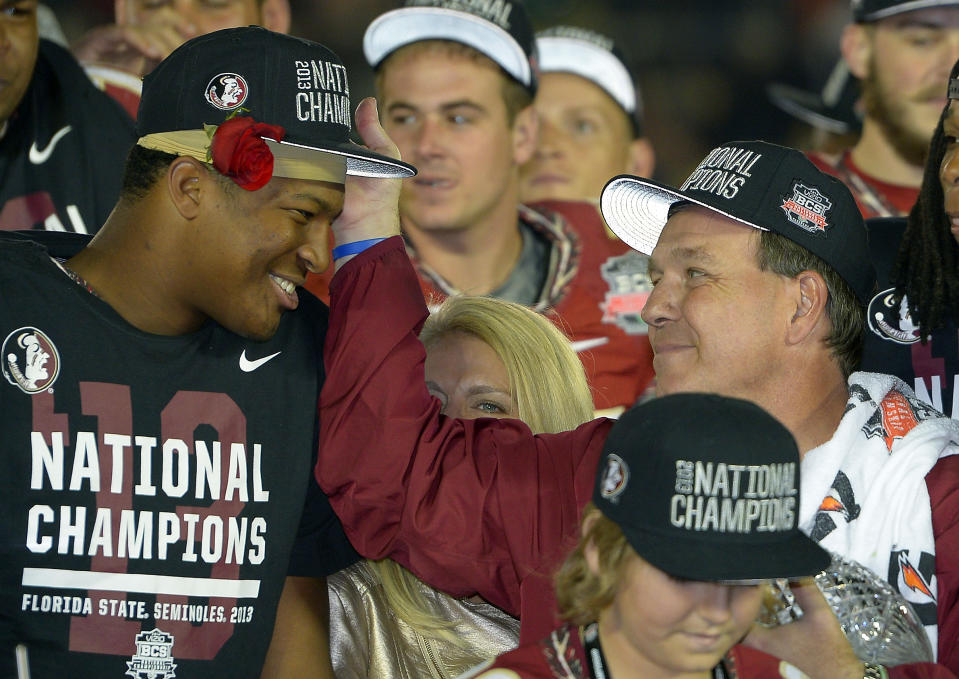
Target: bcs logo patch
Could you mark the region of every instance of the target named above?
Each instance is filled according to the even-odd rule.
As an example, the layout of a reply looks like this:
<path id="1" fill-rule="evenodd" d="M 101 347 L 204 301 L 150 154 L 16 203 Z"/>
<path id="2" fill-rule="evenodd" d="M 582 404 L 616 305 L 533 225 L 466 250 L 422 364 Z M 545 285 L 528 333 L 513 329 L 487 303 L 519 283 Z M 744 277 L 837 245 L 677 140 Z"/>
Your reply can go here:
<path id="1" fill-rule="evenodd" d="M 131 660 L 127 662 L 128 670 L 125 674 L 138 679 L 171 679 L 176 676 L 174 671 L 176 667 L 172 654 L 173 636 L 158 629 L 138 633 L 135 639 L 136 650 Z"/>
<path id="2" fill-rule="evenodd" d="M 788 220 L 792 223 L 813 234 L 825 233 L 828 225 L 825 215 L 832 206 L 831 201 L 817 189 L 798 183 L 793 186 L 793 195 L 784 199 L 781 207 L 785 213 Z"/>
<path id="3" fill-rule="evenodd" d="M 33 327 L 22 327 L 10 333 L 2 344 L 2 372 L 9 383 L 15 385 L 27 394 L 39 393 L 51 387 L 58 377 L 60 364 L 60 357 L 54 344 L 42 331 Z"/>
<path id="4" fill-rule="evenodd" d="M 912 344 L 920 340 L 919 329 L 912 321 L 907 298 L 905 296 L 897 304 L 894 287 L 881 292 L 872 298 L 868 306 L 867 319 L 869 329 L 880 338 L 900 344 Z"/>
<path id="5" fill-rule="evenodd" d="M 607 457 L 606 466 L 603 473 L 600 484 L 600 493 L 602 497 L 608 500 L 615 501 L 614 499 L 623 492 L 627 484 L 629 476 L 628 466 L 618 455 L 610 453 Z"/>
<path id="6" fill-rule="evenodd" d="M 601 275 L 610 287 L 601 306 L 603 313 L 602 322 L 614 324 L 630 335 L 648 335 L 648 326 L 642 318 L 640 314 L 650 295 L 652 288 L 648 273 L 648 257 L 632 250 L 620 256 L 609 257 L 601 266 Z"/>
<path id="7" fill-rule="evenodd" d="M 208 102 L 218 109 L 229 111 L 238 108 L 246 101 L 248 94 L 248 84 L 242 76 L 234 73 L 222 73 L 212 78 L 206 88 L 205 96 Z"/>

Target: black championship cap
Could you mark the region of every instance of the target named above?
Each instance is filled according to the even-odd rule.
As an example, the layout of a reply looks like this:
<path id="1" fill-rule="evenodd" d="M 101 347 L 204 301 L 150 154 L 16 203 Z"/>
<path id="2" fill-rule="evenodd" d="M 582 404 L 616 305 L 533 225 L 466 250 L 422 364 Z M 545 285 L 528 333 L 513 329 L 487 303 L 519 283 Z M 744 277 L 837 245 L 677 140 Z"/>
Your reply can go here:
<path id="1" fill-rule="evenodd" d="M 364 56 L 374 69 L 391 53 L 405 45 L 427 40 L 447 40 L 468 45 L 489 58 L 534 95 L 536 88 L 535 44 L 531 23 L 521 0 L 407 0 L 404 6 L 381 15 L 368 26 L 363 39 Z"/>
<path id="2" fill-rule="evenodd" d="M 685 202 L 702 206 L 745 225 L 778 233 L 817 255 L 841 276 L 863 304 L 868 304 L 876 284 L 876 274 L 870 259 L 866 232 L 862 216 L 848 188 L 838 179 L 819 171 L 801 151 L 761 141 L 733 141 L 712 150 L 678 189 L 651 180 L 629 175 L 614 176 L 604 187 L 600 201 L 603 217 L 616 235 L 633 248 L 647 255 L 651 254 L 667 221 L 670 208 L 674 203 Z"/>
<path id="3" fill-rule="evenodd" d="M 274 176 L 343 183 L 346 174 L 373 177 L 408 177 L 416 173 L 413 166 L 370 151 L 349 140 L 352 116 L 346 70 L 337 55 L 320 44 L 253 26 L 223 30 L 193 38 L 179 47 L 144 78 L 137 119 L 138 145 L 177 155 L 188 155 L 207 163 L 210 139 L 203 126 L 222 124 L 231 114 L 248 116 L 260 122 L 285 128 L 283 140 L 264 139 L 274 157 Z"/>
<path id="4" fill-rule="evenodd" d="M 817 93 L 811 92 L 780 83 L 771 84 L 766 88 L 770 99 L 777 107 L 798 119 L 814 127 L 834 134 L 844 134 L 861 131 L 863 113 L 858 105 L 860 94 L 859 82 L 849 71 L 848 67 L 843 59 L 839 59 L 830 74 L 821 92 Z"/>
<path id="5" fill-rule="evenodd" d="M 633 77 L 621 52 L 611 38 L 588 29 L 572 26 L 556 26 L 535 34 L 540 73 L 565 72 L 580 76 L 601 88 L 625 111 L 633 126 L 634 135 L 640 136 L 642 128 L 642 101 Z"/>
<path id="6" fill-rule="evenodd" d="M 875 21 L 904 12 L 937 7 L 952 6 L 959 6 L 959 1 L 954 0 L 852 0 L 851 5 L 853 21 L 862 23 Z"/>
<path id="7" fill-rule="evenodd" d="M 777 578 L 795 578 L 816 574 L 828 566 L 831 555 L 797 528 L 800 492 L 798 447 L 789 431 L 766 411 L 751 402 L 710 394 L 685 393 L 659 397 L 624 413 L 609 432 L 599 464 L 593 502 L 607 518 L 619 525 L 627 540 L 640 557 L 671 576 L 693 580 L 750 583 Z"/>

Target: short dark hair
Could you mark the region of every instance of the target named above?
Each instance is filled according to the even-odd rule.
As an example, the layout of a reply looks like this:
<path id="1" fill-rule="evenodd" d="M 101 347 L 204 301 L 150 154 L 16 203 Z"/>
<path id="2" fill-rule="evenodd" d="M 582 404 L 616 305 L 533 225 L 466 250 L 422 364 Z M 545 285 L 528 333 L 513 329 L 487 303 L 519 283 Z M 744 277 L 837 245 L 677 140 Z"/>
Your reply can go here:
<path id="1" fill-rule="evenodd" d="M 816 255 L 788 238 L 770 231 L 762 231 L 757 256 L 757 262 L 761 270 L 768 271 L 793 279 L 804 271 L 813 271 L 821 275 L 826 284 L 828 292 L 826 309 L 832 329 L 824 342 L 832 349 L 844 376 L 848 378 L 859 364 L 864 343 L 865 323 L 865 308 L 846 281 L 829 265 Z"/>
<path id="2" fill-rule="evenodd" d="M 169 166 L 178 156 L 164 152 L 146 148 L 135 144 L 127 156 L 121 188 L 121 198 L 134 203 L 144 198 L 166 171 Z M 211 166 L 206 164 L 207 168 L 221 184 L 228 195 L 233 196 L 237 186 L 230 178 L 223 175 Z"/>
<path id="3" fill-rule="evenodd" d="M 127 157 L 121 187 L 121 198 L 135 202 L 145 197 L 176 157 L 175 155 L 134 145 Z"/>

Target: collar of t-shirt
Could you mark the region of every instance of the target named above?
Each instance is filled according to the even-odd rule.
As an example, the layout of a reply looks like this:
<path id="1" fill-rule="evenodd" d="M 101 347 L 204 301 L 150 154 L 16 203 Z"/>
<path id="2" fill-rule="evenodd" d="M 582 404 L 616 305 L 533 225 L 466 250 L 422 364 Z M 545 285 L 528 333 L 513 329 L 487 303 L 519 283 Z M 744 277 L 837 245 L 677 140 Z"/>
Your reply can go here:
<path id="1" fill-rule="evenodd" d="M 521 220 L 517 222 L 522 238 L 522 249 L 518 260 L 507 280 L 498 288 L 490 292 L 488 296 L 529 306 L 535 304 L 539 299 L 548 272 L 549 256 L 549 243 Z"/>

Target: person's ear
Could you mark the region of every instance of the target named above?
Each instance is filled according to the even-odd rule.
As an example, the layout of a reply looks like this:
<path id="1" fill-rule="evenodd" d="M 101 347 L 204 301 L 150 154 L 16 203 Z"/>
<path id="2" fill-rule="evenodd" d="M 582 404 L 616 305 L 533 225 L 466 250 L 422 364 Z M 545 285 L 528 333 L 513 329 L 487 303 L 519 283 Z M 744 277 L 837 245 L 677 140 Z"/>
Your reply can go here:
<path id="1" fill-rule="evenodd" d="M 787 331 L 787 343 L 792 344 L 799 344 L 815 333 L 817 328 L 824 328 L 823 321 L 828 327 L 828 321 L 826 309 L 829 292 L 825 281 L 821 275 L 814 271 L 803 271 L 794 280 L 796 284 L 794 288 L 795 300 L 795 310 Z"/>
<path id="2" fill-rule="evenodd" d="M 184 219 L 195 219 L 200 213 L 202 200 L 206 189 L 210 182 L 215 181 L 205 166 L 197 160 L 190 157 L 180 156 L 175 159 L 167 169 L 166 178 L 166 184 L 169 197 L 174 207 Z"/>
<path id="3" fill-rule="evenodd" d="M 861 80 L 867 78 L 873 47 L 873 39 L 871 28 L 863 24 L 851 23 L 844 28 L 840 41 L 840 47 L 842 55 L 852 75 Z"/>
<path id="4" fill-rule="evenodd" d="M 629 146 L 626 172 L 638 176 L 646 178 L 652 178 L 655 166 L 655 153 L 652 145 L 648 138 L 642 137 L 632 141 Z"/>
<path id="5" fill-rule="evenodd" d="M 269 30 L 281 33 L 289 33 L 291 22 L 291 10 L 288 0 L 264 0 L 261 9 L 262 25 Z"/>
<path id="6" fill-rule="evenodd" d="M 598 511 L 594 511 L 585 517 L 581 526 L 581 538 L 587 541 L 583 546 L 583 553 L 587 566 L 592 574 L 598 576 L 601 571 L 599 550 L 594 541 L 589 535 L 592 528 L 600 516 Z"/>
<path id="7" fill-rule="evenodd" d="M 512 128 L 514 162 L 518 166 L 523 165 L 533 157 L 538 142 L 539 126 L 539 120 L 534 107 L 530 105 L 518 112 L 514 120 Z"/>

